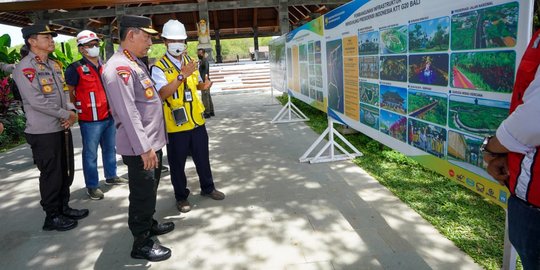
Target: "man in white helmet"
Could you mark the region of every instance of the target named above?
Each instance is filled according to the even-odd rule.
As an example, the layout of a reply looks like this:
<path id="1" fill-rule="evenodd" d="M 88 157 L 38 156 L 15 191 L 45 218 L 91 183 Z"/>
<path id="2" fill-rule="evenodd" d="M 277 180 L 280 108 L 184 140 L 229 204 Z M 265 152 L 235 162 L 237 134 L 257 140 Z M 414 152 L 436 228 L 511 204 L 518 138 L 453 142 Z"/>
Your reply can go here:
<path id="1" fill-rule="evenodd" d="M 170 167 L 171 179 L 174 189 L 177 209 L 181 212 L 188 212 L 192 209 L 188 199 L 190 191 L 187 187 L 187 181 L 184 169 L 188 153 L 192 156 L 199 178 L 201 190 L 201 195 L 209 197 L 215 200 L 223 200 L 226 196 L 215 188 L 209 161 L 208 136 L 205 125 L 204 113 L 205 109 L 197 94 L 197 90 L 207 91 L 212 84 L 207 77 L 203 81 L 199 74 L 197 63 L 188 56 L 186 50 L 186 42 L 187 35 L 184 25 L 177 20 L 170 20 L 163 26 L 162 37 L 167 48 L 167 52 L 152 68 L 152 77 L 163 101 L 164 115 L 169 141 L 167 148 L 167 155 Z"/>
<path id="2" fill-rule="evenodd" d="M 83 55 L 82 59 L 73 63 L 67 67 L 65 75 L 71 98 L 77 109 L 79 124 L 82 138 L 83 148 L 82 153 L 83 171 L 87 193 L 90 199 L 97 200 L 103 199 L 104 195 L 99 186 L 99 177 L 97 167 L 98 145 L 101 146 L 105 180 L 105 184 L 109 185 L 128 184 L 127 180 L 117 176 L 116 145 L 116 131 L 114 121 L 110 113 L 106 94 L 100 77 L 102 72 L 102 62 L 99 56 L 100 50 L 100 39 L 93 31 L 83 30 L 77 36 L 78 51 Z"/>

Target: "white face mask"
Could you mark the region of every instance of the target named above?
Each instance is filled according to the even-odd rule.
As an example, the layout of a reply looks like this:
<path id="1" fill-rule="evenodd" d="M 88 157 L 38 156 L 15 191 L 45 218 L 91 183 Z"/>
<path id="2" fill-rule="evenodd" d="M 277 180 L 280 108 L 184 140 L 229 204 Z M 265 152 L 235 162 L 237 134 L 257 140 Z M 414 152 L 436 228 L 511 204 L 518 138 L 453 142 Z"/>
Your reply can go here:
<path id="1" fill-rule="evenodd" d="M 90 48 L 85 48 L 87 52 L 90 57 L 98 57 L 100 52 L 100 48 L 97 46 Z"/>
<path id="2" fill-rule="evenodd" d="M 176 56 L 180 56 L 186 49 L 186 44 L 184 43 L 169 43 L 168 46 L 168 51 L 171 55 Z"/>

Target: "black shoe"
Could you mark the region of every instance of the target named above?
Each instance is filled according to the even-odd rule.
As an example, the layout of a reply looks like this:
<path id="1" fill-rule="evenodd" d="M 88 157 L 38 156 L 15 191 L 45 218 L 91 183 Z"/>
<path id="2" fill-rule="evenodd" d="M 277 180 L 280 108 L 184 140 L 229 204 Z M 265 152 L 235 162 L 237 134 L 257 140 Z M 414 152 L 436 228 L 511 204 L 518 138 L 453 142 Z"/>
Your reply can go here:
<path id="1" fill-rule="evenodd" d="M 135 259 L 145 259 L 149 261 L 162 261 L 167 259 L 171 257 L 171 250 L 154 242 L 153 240 L 144 236 L 141 236 L 136 239 L 134 243 L 133 248 L 131 252 L 131 257 Z"/>
<path id="2" fill-rule="evenodd" d="M 176 204 L 177 208 L 180 212 L 185 213 L 189 212 L 191 209 L 191 205 L 187 199 L 185 200 L 181 200 L 176 202 Z"/>
<path id="3" fill-rule="evenodd" d="M 79 220 L 84 218 L 88 216 L 89 214 L 89 210 L 87 209 L 75 209 L 71 208 L 68 206 L 64 206 L 62 210 L 62 214 L 67 217 L 75 220 Z"/>
<path id="4" fill-rule="evenodd" d="M 203 117 L 207 119 L 211 117 L 211 114 L 207 113 L 205 113 L 204 112 Z"/>
<path id="5" fill-rule="evenodd" d="M 214 112 L 209 113 L 210 115 L 210 116 L 214 117 L 215 116 Z"/>
<path id="6" fill-rule="evenodd" d="M 56 230 L 59 231 L 65 231 L 70 230 L 76 227 L 77 227 L 78 223 L 76 220 L 70 218 L 63 215 L 57 214 L 53 214 L 55 215 L 48 215 L 45 219 L 44 225 L 43 226 L 43 230 L 48 231 Z"/>
<path id="7" fill-rule="evenodd" d="M 154 220 L 151 228 L 149 237 L 158 235 L 162 235 L 170 232 L 174 230 L 175 226 L 173 222 L 167 222 L 161 223 L 161 224 Z"/>
<path id="8" fill-rule="evenodd" d="M 161 172 L 164 173 L 169 172 L 169 168 L 167 166 L 163 165 L 162 164 Z"/>

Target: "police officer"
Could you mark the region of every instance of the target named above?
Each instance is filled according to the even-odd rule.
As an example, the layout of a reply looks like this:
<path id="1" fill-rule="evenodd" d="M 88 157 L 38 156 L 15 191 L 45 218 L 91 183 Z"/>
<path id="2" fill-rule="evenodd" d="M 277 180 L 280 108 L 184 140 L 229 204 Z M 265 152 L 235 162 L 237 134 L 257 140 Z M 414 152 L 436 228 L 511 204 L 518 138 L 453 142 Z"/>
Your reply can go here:
<path id="1" fill-rule="evenodd" d="M 21 29 L 26 46 L 30 49 L 29 54 L 20 61 L 13 73 L 13 77 L 20 91 L 26 116 L 26 126 L 25 133 L 26 139 L 32 150 L 34 161 L 40 171 L 39 184 L 40 184 L 41 204 L 46 214 L 43 230 L 54 230 L 63 231 L 73 229 L 78 225 L 77 220 L 86 217 L 90 212 L 86 209 L 77 210 L 69 207 L 70 187 L 73 181 L 73 171 L 74 165 L 72 136 L 69 128 L 76 122 L 76 116 L 73 105 L 69 101 L 69 94 L 65 90 L 61 67 L 58 63 L 48 58 L 48 54 L 54 51 L 55 47 L 53 39 L 57 34 L 46 25 L 36 24 Z"/>
<path id="2" fill-rule="evenodd" d="M 117 176 L 115 128 L 114 121 L 109 112 L 109 107 L 105 91 L 101 81 L 102 63 L 99 57 L 100 47 L 100 39 L 94 32 L 87 30 L 83 30 L 77 36 L 78 48 L 83 57 L 79 60 L 69 65 L 66 70 L 65 74 L 67 84 L 78 112 L 78 118 L 83 146 L 82 153 L 83 171 L 88 195 L 90 199 L 97 200 L 103 199 L 104 195 L 99 186 L 99 178 L 97 164 L 97 153 L 98 147 L 100 144 L 102 156 L 105 178 L 105 184 L 109 185 L 128 184 L 127 180 Z"/>
<path id="3" fill-rule="evenodd" d="M 168 161 L 170 166 L 171 179 L 174 189 L 177 209 L 181 212 L 188 212 L 192 209 L 188 199 L 190 191 L 187 187 L 187 180 L 184 170 L 188 152 L 192 155 L 199 178 L 201 190 L 201 195 L 209 197 L 215 200 L 223 200 L 226 195 L 215 188 L 209 161 L 208 136 L 203 115 L 205 109 L 198 97 L 197 90 L 207 91 L 212 84 L 208 78 L 203 82 L 197 69 L 197 63 L 187 56 L 185 40 L 187 37 L 184 25 L 177 20 L 169 20 L 163 27 L 162 36 L 167 47 L 167 53 L 158 61 L 152 69 L 152 77 L 156 83 L 159 94 L 164 101 L 164 116 L 170 143 L 167 146 Z"/>
<path id="4" fill-rule="evenodd" d="M 128 166 L 129 190 L 129 212 L 128 225 L 135 239 L 132 248 L 131 257 L 139 259 L 146 259 L 150 261 L 159 261 L 168 259 L 171 255 L 171 250 L 153 241 L 150 236 L 168 233 L 174 229 L 174 223 L 170 222 L 160 224 L 152 218 L 155 211 L 157 190 L 160 178 L 162 159 L 162 149 L 167 142 L 163 117 L 162 102 L 155 88 L 146 65 L 139 59 L 145 56 L 152 44 L 151 37 L 158 32 L 151 28 L 151 21 L 148 17 L 136 16 L 122 16 L 119 32 L 121 44 L 119 50 L 112 56 L 104 67 L 102 77 L 112 114 L 117 127 L 117 152 L 122 155 L 123 161 Z"/>

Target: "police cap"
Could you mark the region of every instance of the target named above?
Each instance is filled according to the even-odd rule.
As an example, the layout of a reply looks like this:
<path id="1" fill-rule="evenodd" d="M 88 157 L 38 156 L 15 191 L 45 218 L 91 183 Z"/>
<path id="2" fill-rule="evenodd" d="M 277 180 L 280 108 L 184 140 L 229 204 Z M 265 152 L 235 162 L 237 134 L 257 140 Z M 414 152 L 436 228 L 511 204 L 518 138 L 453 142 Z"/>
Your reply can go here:
<path id="1" fill-rule="evenodd" d="M 126 15 L 124 16 L 123 16 L 120 23 L 120 27 L 125 28 L 133 27 L 134 28 L 138 28 L 144 31 L 149 34 L 154 35 L 158 34 L 158 32 L 152 28 L 152 22 L 150 18 L 142 16 Z"/>
<path id="2" fill-rule="evenodd" d="M 28 38 L 30 35 L 39 34 L 51 34 L 55 38 L 58 34 L 50 29 L 48 25 L 44 24 L 35 24 L 22 28 L 21 31 L 24 39 Z"/>

